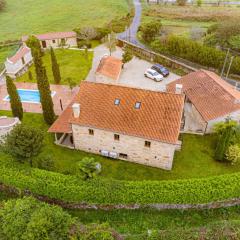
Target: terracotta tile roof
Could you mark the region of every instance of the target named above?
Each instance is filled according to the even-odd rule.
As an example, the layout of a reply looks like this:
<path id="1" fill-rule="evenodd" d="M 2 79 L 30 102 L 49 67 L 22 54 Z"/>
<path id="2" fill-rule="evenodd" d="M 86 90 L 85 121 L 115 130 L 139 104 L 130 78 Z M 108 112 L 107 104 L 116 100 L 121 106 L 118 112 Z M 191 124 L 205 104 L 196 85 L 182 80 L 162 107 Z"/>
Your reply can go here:
<path id="1" fill-rule="evenodd" d="M 78 125 L 101 129 L 128 135 L 141 137 L 146 139 L 150 139 L 169 143 L 176 144 L 178 140 L 182 115 L 184 103 L 184 96 L 185 95 L 150 91 L 113 85 L 109 85 L 100 83 L 82 82 L 80 86 L 80 90 L 74 101 L 76 103 L 80 103 L 80 117 L 76 119 L 73 118 L 72 110 L 71 108 L 72 104 L 69 105 L 68 109 L 57 120 L 49 130 L 49 132 L 68 132 L 70 123 L 78 124 Z M 135 109 L 135 102 L 141 102 L 140 109 Z M 114 103 L 116 99 L 120 99 L 120 105 L 115 105 Z"/>
<path id="2" fill-rule="evenodd" d="M 240 109 L 240 92 L 238 91 L 232 86 L 222 79 L 216 74 L 212 72 L 204 70 L 202 70 L 195 72 L 191 73 L 171 83 L 167 86 L 168 91 L 173 92 L 175 91 L 175 84 L 183 84 L 183 91 L 193 104 L 206 122 L 217 118 L 225 116 Z"/>
<path id="3" fill-rule="evenodd" d="M 31 52 L 30 48 L 29 48 L 26 46 L 21 46 L 19 50 L 15 53 L 15 55 L 7 59 L 12 63 L 14 63 L 14 64 L 28 53 Z"/>
<path id="4" fill-rule="evenodd" d="M 77 36 L 76 32 L 71 31 L 69 32 L 58 32 L 48 33 L 36 35 L 33 36 L 35 36 L 40 40 L 51 40 L 55 39 L 68 38 L 75 37 Z M 29 36 L 22 36 L 22 40 L 23 42 L 27 41 L 27 40 Z"/>
<path id="5" fill-rule="evenodd" d="M 119 59 L 111 56 L 107 56 L 102 58 L 96 71 L 97 74 L 101 74 L 111 78 L 114 80 L 118 80 L 119 77 L 122 69 L 122 61 Z"/>

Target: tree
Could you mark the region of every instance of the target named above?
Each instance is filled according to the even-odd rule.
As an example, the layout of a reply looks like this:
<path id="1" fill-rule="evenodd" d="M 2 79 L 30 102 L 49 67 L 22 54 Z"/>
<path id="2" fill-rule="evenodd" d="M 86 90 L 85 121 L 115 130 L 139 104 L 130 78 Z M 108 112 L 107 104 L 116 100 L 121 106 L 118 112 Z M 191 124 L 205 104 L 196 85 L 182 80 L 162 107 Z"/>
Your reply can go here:
<path id="1" fill-rule="evenodd" d="M 149 22 L 141 25 L 139 29 L 140 33 L 141 31 L 141 36 L 144 41 L 148 43 L 152 42 L 160 33 L 160 32 L 162 25 L 160 21 L 161 20 L 153 20 Z"/>
<path id="2" fill-rule="evenodd" d="M 57 62 L 57 60 L 53 49 L 52 46 L 50 50 L 51 56 L 52 68 L 53 78 L 54 76 L 54 81 L 56 84 L 60 84 L 61 80 L 61 76 L 60 72 L 59 65 Z"/>
<path id="3" fill-rule="evenodd" d="M 69 86 L 71 90 L 72 91 L 74 87 L 76 87 L 77 84 L 76 83 L 72 78 L 68 77 L 67 80 Z"/>
<path id="4" fill-rule="evenodd" d="M 185 6 L 187 2 L 187 0 L 177 0 L 177 5 L 180 6 Z"/>
<path id="5" fill-rule="evenodd" d="M 214 127 L 214 131 L 217 133 L 218 137 L 217 144 L 215 152 L 215 159 L 219 161 L 223 161 L 226 160 L 226 153 L 230 145 L 234 143 L 235 140 L 236 130 L 237 123 L 233 121 L 227 119 L 225 123 L 219 123 Z"/>
<path id="6" fill-rule="evenodd" d="M 111 33 L 106 36 L 108 37 L 105 37 L 105 40 L 106 46 L 109 50 L 110 57 L 112 54 L 112 52 L 116 50 L 117 41 L 116 38 L 116 34 L 112 32 Z"/>
<path id="7" fill-rule="evenodd" d="M 0 0 L 0 11 L 4 9 L 6 6 L 6 1 L 4 0 Z"/>
<path id="8" fill-rule="evenodd" d="M 79 31 L 78 29 L 78 39 L 79 39 L 86 42 L 86 46 L 89 46 L 90 42 L 90 40 L 92 40 L 96 38 L 98 34 L 95 28 L 91 27 L 83 27 L 85 28 L 81 28 Z"/>
<path id="9" fill-rule="evenodd" d="M 42 132 L 38 129 L 34 127 L 29 126 L 22 124 L 18 124 L 6 137 L 5 142 L 3 147 L 5 151 L 6 151 L 18 160 L 29 160 L 31 165 L 32 165 L 32 157 L 37 156 L 40 152 L 43 145 L 44 136 Z"/>
<path id="10" fill-rule="evenodd" d="M 197 0 L 197 6 L 200 7 L 202 6 L 202 0 Z"/>
<path id="11" fill-rule="evenodd" d="M 30 71 L 28 71 L 28 77 L 30 81 L 33 80 L 32 72 Z"/>
<path id="12" fill-rule="evenodd" d="M 47 76 L 45 67 L 43 65 L 42 61 L 41 56 L 38 50 L 33 50 L 34 62 L 36 75 L 38 88 L 40 93 L 40 99 L 42 107 L 44 119 L 46 123 L 50 125 L 54 122 L 56 117 L 54 111 L 53 106 L 53 102 L 52 100 L 50 87 Z"/>
<path id="13" fill-rule="evenodd" d="M 35 52 L 36 54 L 40 54 L 42 57 L 44 52 L 42 51 L 40 42 L 36 37 L 32 35 L 33 36 L 30 36 L 26 42 L 26 44 L 31 50 L 33 57 L 34 57 Z"/>
<path id="14" fill-rule="evenodd" d="M 12 109 L 12 113 L 14 117 L 18 117 L 21 121 L 23 117 L 23 110 L 21 101 L 15 85 L 13 82 L 13 80 L 8 76 L 6 76 L 6 80 L 7 90 L 9 95 L 11 108 Z"/>
<path id="15" fill-rule="evenodd" d="M 230 146 L 229 147 L 226 153 L 226 160 L 232 163 L 233 164 L 235 164 L 240 161 L 240 146 L 236 144 Z"/>
<path id="16" fill-rule="evenodd" d="M 101 172 L 101 167 L 100 163 L 96 162 L 94 158 L 90 158 L 86 157 L 81 160 L 81 161 L 77 163 L 78 170 L 78 174 L 79 176 L 84 178 L 85 179 L 93 178 L 98 174 Z"/>
<path id="17" fill-rule="evenodd" d="M 123 54 L 122 56 L 123 68 L 126 63 L 131 61 L 133 57 L 133 56 L 129 50 L 127 49 L 126 49 Z"/>
<path id="18" fill-rule="evenodd" d="M 11 200 L 5 202 L 0 210 L 0 220 L 1 224 L 0 227 L 2 231 L 5 238 L 15 240 L 32 240 L 39 239 L 44 240 L 69 239 L 69 232 L 74 222 L 74 221 L 70 215 L 57 206 L 52 206 L 45 203 L 40 202 L 31 197 L 24 197 L 23 199 Z"/>

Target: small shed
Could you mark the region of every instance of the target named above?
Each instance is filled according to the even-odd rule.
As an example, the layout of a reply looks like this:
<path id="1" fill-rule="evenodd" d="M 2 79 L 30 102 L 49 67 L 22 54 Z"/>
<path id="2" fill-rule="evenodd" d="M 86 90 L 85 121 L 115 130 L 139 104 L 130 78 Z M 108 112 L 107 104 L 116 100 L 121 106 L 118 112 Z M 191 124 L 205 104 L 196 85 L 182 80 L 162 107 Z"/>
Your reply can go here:
<path id="1" fill-rule="evenodd" d="M 112 56 L 104 56 L 101 60 L 98 67 L 96 71 L 96 82 L 110 84 L 118 84 L 118 83 L 122 69 L 122 60 Z"/>

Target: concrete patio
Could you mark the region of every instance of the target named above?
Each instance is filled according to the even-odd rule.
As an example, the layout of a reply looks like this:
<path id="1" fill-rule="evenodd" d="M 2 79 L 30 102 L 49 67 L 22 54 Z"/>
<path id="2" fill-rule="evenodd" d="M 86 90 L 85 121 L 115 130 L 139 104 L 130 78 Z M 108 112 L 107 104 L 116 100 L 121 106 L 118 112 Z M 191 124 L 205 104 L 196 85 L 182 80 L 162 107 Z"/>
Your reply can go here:
<path id="1" fill-rule="evenodd" d="M 57 115 L 61 114 L 64 109 L 68 106 L 72 99 L 78 91 L 79 89 L 78 87 L 74 88 L 71 92 L 71 90 L 68 86 L 64 85 L 50 85 L 51 91 L 55 91 L 56 93 L 53 97 L 54 110 L 56 115 Z M 4 98 L 8 95 L 6 86 L 5 84 L 0 86 L 0 110 L 11 110 L 10 104 L 9 101 L 5 101 Z M 42 108 L 40 103 L 22 103 L 24 112 L 38 113 L 42 113 Z M 17 88 L 18 89 L 37 90 L 37 84 L 33 83 L 29 83 L 17 82 L 15 83 Z M 60 100 L 62 103 L 62 108 L 60 102 Z"/>

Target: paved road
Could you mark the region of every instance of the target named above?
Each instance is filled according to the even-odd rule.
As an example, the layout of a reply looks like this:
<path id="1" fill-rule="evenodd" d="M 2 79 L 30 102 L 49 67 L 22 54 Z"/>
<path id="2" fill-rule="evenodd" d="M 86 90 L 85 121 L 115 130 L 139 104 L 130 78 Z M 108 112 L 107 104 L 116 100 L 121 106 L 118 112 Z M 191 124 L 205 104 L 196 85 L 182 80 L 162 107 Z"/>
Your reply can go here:
<path id="1" fill-rule="evenodd" d="M 140 0 L 133 0 L 134 5 L 135 9 L 135 15 L 132 22 L 130 26 L 125 32 L 118 34 L 118 38 L 125 40 L 142 47 L 145 47 L 142 43 L 141 44 L 137 38 L 137 35 L 138 29 L 141 23 L 142 8 Z"/>

